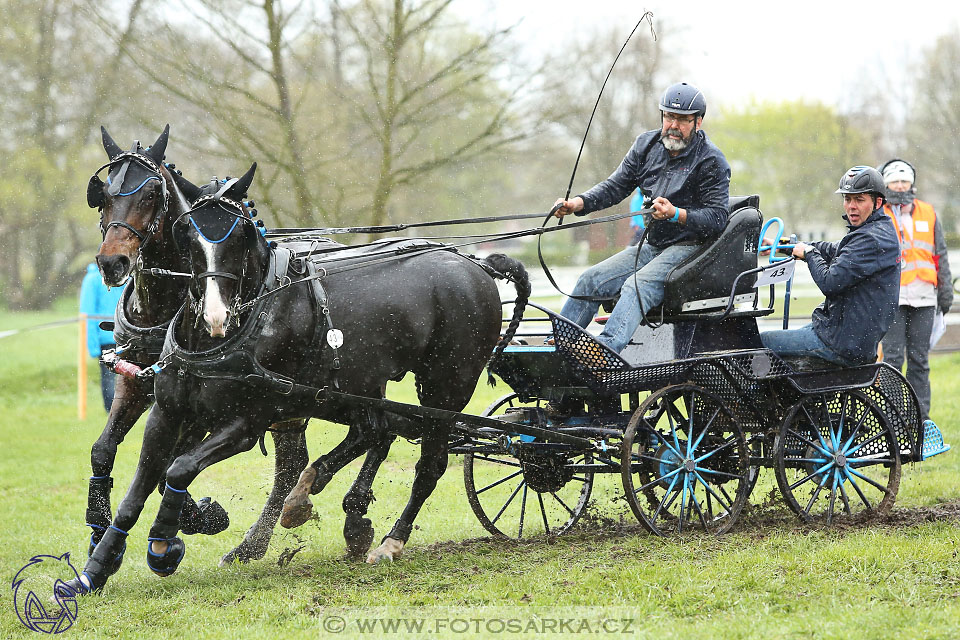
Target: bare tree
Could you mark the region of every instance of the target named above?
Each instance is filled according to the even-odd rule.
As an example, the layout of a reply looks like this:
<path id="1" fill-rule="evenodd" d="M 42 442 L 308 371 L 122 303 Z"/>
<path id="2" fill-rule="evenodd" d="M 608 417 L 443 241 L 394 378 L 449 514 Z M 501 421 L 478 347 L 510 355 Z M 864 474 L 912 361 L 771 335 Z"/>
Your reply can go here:
<path id="1" fill-rule="evenodd" d="M 4 16 L 2 46 L 6 80 L 0 88 L 3 125 L 0 129 L 0 156 L 5 170 L 0 187 L 0 231 L 7 247 L 0 259 L 0 282 L 6 303 L 11 307 L 39 308 L 47 305 L 72 284 L 78 285 L 83 272 L 83 258 L 95 245 L 95 218 L 85 206 L 83 174 L 93 149 L 90 144 L 92 124 L 120 99 L 111 91 L 120 69 L 108 63 L 95 71 L 92 60 L 111 60 L 112 50 L 102 46 L 84 15 L 85 3 L 75 0 L 10 0 L 0 3 L 0 11 Z M 114 15 L 120 18 L 118 43 L 126 43 L 142 4 L 137 0 L 125 12 L 113 7 Z"/>

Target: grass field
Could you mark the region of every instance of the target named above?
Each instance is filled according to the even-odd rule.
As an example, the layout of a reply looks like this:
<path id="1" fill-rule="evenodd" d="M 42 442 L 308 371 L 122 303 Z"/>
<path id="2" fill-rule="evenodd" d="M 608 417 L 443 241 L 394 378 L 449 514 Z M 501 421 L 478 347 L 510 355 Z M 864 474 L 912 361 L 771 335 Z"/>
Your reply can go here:
<path id="1" fill-rule="evenodd" d="M 465 500 L 460 459 L 455 459 L 419 518 L 405 556 L 391 564 L 369 566 L 343 559 L 341 499 L 359 464 L 351 465 L 314 499 L 320 517 L 291 532 L 279 529 L 264 560 L 220 569 L 217 560 L 237 543 L 257 515 L 272 481 L 272 461 L 254 450 L 205 471 L 190 489 L 196 496 L 214 495 L 231 512 L 231 528 L 216 537 L 186 536 L 187 555 L 177 574 L 161 580 L 143 562 L 146 534 L 159 502 L 152 496 L 130 538 L 125 564 L 101 595 L 81 599 L 77 620 L 63 637 L 131 638 L 444 637 L 541 637 L 576 632 L 598 636 L 678 638 L 960 638 L 960 458 L 955 450 L 921 465 L 905 466 L 897 505 L 892 516 L 865 526 L 830 528 L 800 525 L 781 503 L 741 521 L 731 534 L 718 537 L 691 535 L 676 539 L 653 538 L 629 519 L 616 526 L 588 525 L 559 538 L 513 543 L 487 537 Z M 76 324 L 0 338 L 0 567 L 7 585 L 33 555 L 69 553 L 78 570 L 85 560 L 88 530 L 83 526 L 90 446 L 104 425 L 95 377 L 88 384 L 89 418 L 76 419 Z M 417 449 L 400 440 L 380 472 L 370 513 L 380 538 L 392 525 L 409 493 Z M 948 442 L 960 443 L 960 354 L 934 358 L 934 412 Z M 115 471 L 114 507 L 128 484 L 139 452 L 143 422 L 120 448 Z M 0 638 L 34 637 L 16 618 L 13 591 L 7 588 L 0 612 Z M 70 306 L 44 314 L 0 314 L 0 332 L 70 316 Z M 307 435 L 313 458 L 339 440 L 343 427 L 313 423 Z M 482 385 L 467 410 L 476 413 L 508 388 Z M 390 390 L 394 399 L 412 401 L 412 388 L 402 383 Z M 597 481 L 609 492 L 618 491 L 619 477 L 606 476 Z"/>

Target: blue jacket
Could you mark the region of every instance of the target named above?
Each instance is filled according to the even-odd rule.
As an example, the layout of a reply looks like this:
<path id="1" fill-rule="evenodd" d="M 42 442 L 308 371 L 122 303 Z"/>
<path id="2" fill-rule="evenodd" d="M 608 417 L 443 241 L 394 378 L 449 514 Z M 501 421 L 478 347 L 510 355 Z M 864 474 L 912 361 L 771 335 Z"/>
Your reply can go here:
<path id="1" fill-rule="evenodd" d="M 87 272 L 82 282 L 80 296 L 80 312 L 92 316 L 99 316 L 87 321 L 87 348 L 91 357 L 100 357 L 102 346 L 115 344 L 114 333 L 101 330 L 98 325 L 103 320 L 113 320 L 117 305 L 123 293 L 124 287 L 114 287 L 109 289 L 104 285 L 96 264 L 91 263 L 87 268 Z"/>
<path id="2" fill-rule="evenodd" d="M 826 346 L 853 364 L 866 364 L 877 360 L 877 346 L 892 323 L 898 307 L 900 279 L 900 248 L 893 221 L 878 208 L 858 227 L 849 226 L 849 232 L 838 242 L 814 242 L 805 255 L 812 278 L 825 296 L 825 301 L 813 311 L 812 321 L 815 333 Z"/>
<path id="3" fill-rule="evenodd" d="M 658 248 L 682 242 L 701 243 L 720 234 L 728 218 L 730 168 L 722 152 L 710 141 L 702 130 L 695 133 L 690 145 L 673 159 L 660 140 L 660 129 L 640 134 L 616 171 L 608 178 L 581 195 L 586 206 L 577 215 L 582 215 L 609 207 L 622 201 L 638 187 L 648 198 L 665 197 L 676 206 L 687 210 L 686 224 L 682 225 L 668 221 L 653 221 L 650 225 L 646 242 Z"/>

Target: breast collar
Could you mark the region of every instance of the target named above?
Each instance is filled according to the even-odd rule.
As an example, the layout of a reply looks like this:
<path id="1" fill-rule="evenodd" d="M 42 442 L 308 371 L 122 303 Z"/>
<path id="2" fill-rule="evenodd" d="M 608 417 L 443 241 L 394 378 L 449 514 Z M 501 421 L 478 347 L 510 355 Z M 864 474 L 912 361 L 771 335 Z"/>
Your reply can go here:
<path id="1" fill-rule="evenodd" d="M 132 294 L 135 283 L 131 278 L 124 289 L 121 300 L 116 309 L 114 319 L 114 336 L 119 349 L 124 355 L 124 359 L 142 365 L 151 365 L 159 360 L 165 341 L 167 331 L 171 321 L 168 320 L 158 325 L 150 327 L 141 327 L 134 324 L 127 317 L 125 308 L 128 300 Z"/>
<path id="2" fill-rule="evenodd" d="M 267 273 L 255 304 L 236 332 L 213 348 L 205 351 L 188 351 L 176 341 L 176 329 L 186 310 L 186 304 L 177 312 L 166 332 L 163 348 L 164 354 L 162 368 L 174 367 L 180 376 L 189 375 L 200 378 L 231 380 L 264 387 L 271 391 L 287 395 L 298 385 L 292 379 L 267 369 L 258 361 L 255 351 L 268 316 L 267 308 L 277 298 L 273 296 L 261 297 L 265 293 L 289 282 L 292 252 L 283 246 L 271 250 Z M 326 293 L 319 279 L 310 280 L 313 300 L 325 321 L 321 319 L 316 324 L 309 352 L 318 358 L 324 342 L 328 342 L 334 353 L 331 367 L 334 371 L 334 381 L 340 365 L 338 346 L 322 337 L 334 329 L 329 311 Z M 301 272 L 296 275 L 302 278 L 317 272 L 313 262 L 300 260 Z M 317 363 L 309 362 L 302 368 L 308 369 Z"/>

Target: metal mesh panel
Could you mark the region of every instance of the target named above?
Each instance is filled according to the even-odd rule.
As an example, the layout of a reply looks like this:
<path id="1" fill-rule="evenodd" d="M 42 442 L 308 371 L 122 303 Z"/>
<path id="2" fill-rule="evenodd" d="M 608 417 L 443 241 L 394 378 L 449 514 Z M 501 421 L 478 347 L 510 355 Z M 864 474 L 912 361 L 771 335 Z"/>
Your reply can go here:
<path id="1" fill-rule="evenodd" d="M 874 401 L 893 426 L 900 449 L 902 460 L 921 461 L 921 452 L 920 439 L 922 434 L 920 409 L 914 392 L 901 374 L 888 365 L 884 365 L 879 368 L 877 377 L 871 386 L 861 390 Z"/>

